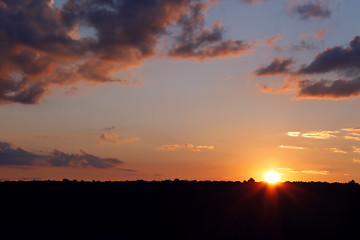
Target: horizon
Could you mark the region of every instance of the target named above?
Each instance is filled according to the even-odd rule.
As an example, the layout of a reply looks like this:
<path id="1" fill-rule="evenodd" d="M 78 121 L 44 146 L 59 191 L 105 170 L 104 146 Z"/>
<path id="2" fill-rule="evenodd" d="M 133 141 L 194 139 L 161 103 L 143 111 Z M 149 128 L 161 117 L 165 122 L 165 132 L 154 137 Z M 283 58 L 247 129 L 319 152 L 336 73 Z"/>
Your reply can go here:
<path id="1" fill-rule="evenodd" d="M 94 0 L 32 0 L 22 1 L 0 0 L 0 50 L 0 181 L 20 181 L 32 179 L 55 179 L 75 179 L 87 181 L 159 181 L 173 179 L 193 179 L 199 181 L 246 181 L 250 177 L 263 182 L 267 173 L 274 173 L 267 181 L 294 182 L 360 182 L 360 113 L 357 109 L 360 103 L 360 33 L 357 29 L 359 1 L 355 0 L 156 0 L 118 0 L 101 2 Z"/>

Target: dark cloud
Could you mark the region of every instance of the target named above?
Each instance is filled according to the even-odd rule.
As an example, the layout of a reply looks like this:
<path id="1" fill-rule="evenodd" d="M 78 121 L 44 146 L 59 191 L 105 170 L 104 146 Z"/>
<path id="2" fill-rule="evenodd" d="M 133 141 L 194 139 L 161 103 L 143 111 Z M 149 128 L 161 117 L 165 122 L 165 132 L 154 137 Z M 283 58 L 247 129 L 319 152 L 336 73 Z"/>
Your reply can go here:
<path id="1" fill-rule="evenodd" d="M 293 72 L 293 77 L 287 78 L 285 84 L 278 89 L 260 84 L 259 85 L 263 92 L 282 93 L 293 91 L 297 91 L 297 98 L 335 99 L 347 98 L 360 96 L 360 36 L 355 36 L 346 47 L 338 46 L 326 49 L 324 52 L 317 54 L 314 60 L 309 64 L 304 66 L 296 72 Z M 307 78 L 306 79 L 299 77 L 303 74 L 318 74 L 329 73 L 331 72 L 336 72 L 344 75 L 347 77 L 334 80 L 323 79 L 319 80 L 314 80 Z"/>
<path id="2" fill-rule="evenodd" d="M 0 6 L 0 103 L 18 103 L 31 104 L 39 102 L 45 95 L 49 94 L 49 88 L 56 86 L 73 86 L 81 82 L 85 81 L 97 84 L 104 83 L 118 83 L 126 85 L 142 85 L 140 80 L 131 81 L 114 77 L 116 72 L 139 65 L 145 59 L 155 55 L 159 39 L 164 36 L 169 37 L 170 55 L 174 57 L 193 57 L 197 58 L 218 57 L 229 55 L 236 55 L 250 47 L 240 40 L 223 40 L 223 27 L 219 24 L 215 24 L 209 31 L 204 25 L 205 12 L 211 1 L 180 0 L 117 0 L 109 1 L 87 0 L 69 0 L 60 8 L 53 7 L 50 0 L 2 0 Z M 79 33 L 79 28 L 86 28 L 95 33 L 93 35 L 81 37 Z M 170 34 L 169 27 L 175 27 L 180 33 L 174 33 Z M 177 39 L 170 39 L 175 35 Z"/>
<path id="3" fill-rule="evenodd" d="M 333 99 L 355 97 L 360 95 L 360 36 L 355 36 L 350 42 L 348 47 L 337 46 L 327 49 L 323 52 L 319 53 L 310 64 L 301 68 L 298 72 L 300 74 L 318 74 L 332 72 L 337 72 L 353 79 L 338 79 L 334 81 L 325 80 L 315 81 L 316 82 L 308 80 L 300 82 L 299 85 L 300 90 L 297 97 L 304 98 L 331 98 Z"/>
<path id="4" fill-rule="evenodd" d="M 21 166 L 42 165 L 43 165 L 43 163 L 46 158 L 45 156 L 38 155 L 34 153 L 29 152 L 18 147 L 12 147 L 10 143 L 4 142 L 0 142 L 0 165 L 6 165 Z"/>
<path id="5" fill-rule="evenodd" d="M 272 75 L 289 73 L 289 66 L 290 66 L 296 62 L 291 58 L 287 59 L 274 58 L 271 63 L 267 66 L 261 67 L 255 70 L 255 74 L 259 76 Z"/>
<path id="6" fill-rule="evenodd" d="M 299 17 L 304 20 L 307 20 L 311 18 L 319 18 L 323 19 L 329 17 L 330 17 L 331 13 L 327 5 L 320 3 L 304 3 L 306 4 L 298 5 L 292 9 L 293 12 L 297 14 L 298 14 Z"/>
<path id="7" fill-rule="evenodd" d="M 356 78 L 351 80 L 339 79 L 334 81 L 322 80 L 316 82 L 312 82 L 308 80 L 304 81 L 299 84 L 300 90 L 297 97 L 302 98 L 324 98 L 331 99 L 348 98 L 354 96 L 360 96 L 360 78 Z"/>
<path id="8" fill-rule="evenodd" d="M 335 47 L 326 49 L 324 52 L 318 54 L 312 62 L 308 65 L 299 70 L 299 73 L 304 74 L 324 73 L 334 71 L 344 71 L 349 74 L 354 73 L 358 73 L 358 70 L 360 70 L 360 36 L 355 36 L 350 42 L 348 47 L 336 46 Z"/>
<path id="9" fill-rule="evenodd" d="M 80 154 L 68 154 L 63 152 L 56 149 L 50 154 L 42 155 L 30 152 L 23 149 L 19 147 L 15 147 L 10 144 L 6 142 L 0 142 L 0 165 L 19 166 L 44 166 L 61 167 L 84 168 L 90 167 L 97 168 L 117 168 L 117 166 L 123 164 L 123 161 L 115 158 L 103 158 L 92 155 L 88 153 L 83 150 L 80 150 Z M 119 169 L 126 171 L 136 171 L 129 169 Z"/>
<path id="10" fill-rule="evenodd" d="M 214 22 L 211 28 L 207 28 L 204 26 L 205 22 L 205 12 L 209 6 L 200 2 L 195 2 L 190 6 L 190 10 L 179 20 L 178 25 L 181 30 L 176 34 L 174 43 L 168 53 L 170 57 L 185 58 L 192 58 L 201 60 L 206 58 L 210 58 L 230 56 L 234 56 L 242 54 L 251 48 L 251 44 L 246 43 L 245 41 L 232 39 L 224 40 L 224 28 L 220 21 Z"/>
<path id="11" fill-rule="evenodd" d="M 49 158 L 48 162 L 50 166 L 61 167 L 66 167 L 85 168 L 89 167 L 100 168 L 109 168 L 116 167 L 116 165 L 124 163 L 122 161 L 114 158 L 102 158 L 92 155 L 88 153 L 83 150 L 80 150 L 80 154 L 68 154 L 55 149 L 52 154 L 53 155 Z"/>

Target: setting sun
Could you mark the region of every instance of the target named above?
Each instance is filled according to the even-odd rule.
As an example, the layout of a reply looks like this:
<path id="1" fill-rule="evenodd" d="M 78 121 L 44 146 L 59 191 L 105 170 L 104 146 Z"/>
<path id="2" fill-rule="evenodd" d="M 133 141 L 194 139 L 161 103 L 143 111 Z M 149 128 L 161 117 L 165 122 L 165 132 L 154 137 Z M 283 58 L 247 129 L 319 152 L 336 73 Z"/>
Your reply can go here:
<path id="1" fill-rule="evenodd" d="M 280 181 L 280 174 L 275 172 L 270 171 L 272 172 L 267 172 L 265 175 L 265 181 L 269 183 L 275 183 L 279 181 Z"/>

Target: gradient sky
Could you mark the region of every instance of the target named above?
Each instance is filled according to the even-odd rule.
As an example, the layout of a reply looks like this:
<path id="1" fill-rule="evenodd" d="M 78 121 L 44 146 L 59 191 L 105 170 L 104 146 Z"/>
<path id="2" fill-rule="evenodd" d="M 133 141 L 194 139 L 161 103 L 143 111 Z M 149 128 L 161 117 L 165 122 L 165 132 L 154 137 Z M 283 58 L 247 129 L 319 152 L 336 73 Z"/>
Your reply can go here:
<path id="1" fill-rule="evenodd" d="M 282 181 L 360 181 L 360 114 L 358 110 L 360 91 L 360 39 L 358 29 L 360 1 L 356 0 L 165 0 L 54 0 L 0 0 L 0 180 L 64 179 L 94 180 L 158 180 L 175 178 L 194 180 L 246 180 L 251 177 L 263 181 L 265 172 L 272 170 L 281 174 Z"/>

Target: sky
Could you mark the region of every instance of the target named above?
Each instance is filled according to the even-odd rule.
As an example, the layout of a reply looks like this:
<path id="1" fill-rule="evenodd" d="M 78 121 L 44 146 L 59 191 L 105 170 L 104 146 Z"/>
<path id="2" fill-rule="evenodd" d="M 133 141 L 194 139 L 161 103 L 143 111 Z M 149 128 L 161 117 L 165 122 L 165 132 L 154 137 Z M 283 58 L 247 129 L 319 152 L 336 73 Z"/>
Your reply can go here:
<path id="1" fill-rule="evenodd" d="M 0 0 L 0 180 L 59 180 L 66 179 L 111 181 L 130 180 L 159 180 L 172 179 L 242 181 L 251 178 L 261 181 L 268 170 L 278 172 L 282 181 L 320 181 L 337 182 L 360 181 L 360 112 L 356 110 L 360 103 L 360 39 L 358 29 L 360 0 L 112 0 Z"/>

